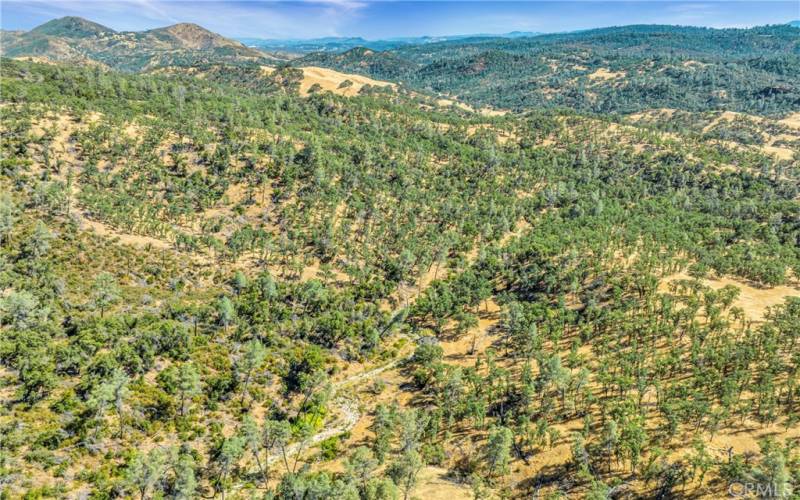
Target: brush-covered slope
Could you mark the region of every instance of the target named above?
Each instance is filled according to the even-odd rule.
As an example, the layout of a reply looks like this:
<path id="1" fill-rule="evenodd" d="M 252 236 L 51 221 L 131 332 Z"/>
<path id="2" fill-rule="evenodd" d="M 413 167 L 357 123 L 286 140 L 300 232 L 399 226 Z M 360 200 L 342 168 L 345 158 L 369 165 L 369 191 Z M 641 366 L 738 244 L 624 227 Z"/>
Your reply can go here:
<path id="1" fill-rule="evenodd" d="M 224 48 L 229 47 L 242 50 L 243 46 L 240 42 L 225 38 L 215 33 L 209 31 L 196 24 L 190 23 L 181 23 L 166 27 L 150 30 L 146 32 L 149 36 L 163 40 L 170 45 L 184 49 L 198 50 Z"/>
<path id="2" fill-rule="evenodd" d="M 795 159 L 778 157 L 762 148 L 798 144 L 797 116 L 774 123 L 744 115 L 654 111 L 614 122 L 564 111 L 488 117 L 411 93 L 371 87 L 347 98 L 322 90 L 299 96 L 301 70 L 283 67 L 256 75 L 254 67 L 223 66 L 142 75 L 3 60 L 0 180 L 0 447 L 3 497 L 276 498 L 491 498 L 724 497 L 731 482 L 759 481 L 786 490 L 800 481 L 797 385 L 800 337 L 800 173 Z"/>

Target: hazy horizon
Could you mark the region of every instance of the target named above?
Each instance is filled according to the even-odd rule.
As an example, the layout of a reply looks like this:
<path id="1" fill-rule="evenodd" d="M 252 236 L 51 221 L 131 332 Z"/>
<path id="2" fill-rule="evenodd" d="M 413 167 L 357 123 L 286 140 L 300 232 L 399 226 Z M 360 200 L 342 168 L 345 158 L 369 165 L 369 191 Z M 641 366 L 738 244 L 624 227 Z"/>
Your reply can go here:
<path id="1" fill-rule="evenodd" d="M 2 2 L 2 29 L 28 30 L 49 20 L 65 16 L 80 16 L 119 31 L 139 31 L 182 22 L 193 22 L 230 38 L 305 39 L 327 37 L 360 37 L 372 40 L 403 37 L 464 35 L 481 33 L 498 34 L 514 31 L 527 31 L 548 33 L 637 24 L 660 24 L 722 28 L 737 28 L 786 23 L 800 18 L 800 2 L 782 1 L 651 1 L 629 2 L 588 1 L 580 2 L 433 1 L 423 2 L 342 0 L 283 2 L 253 1 L 219 1 L 189 2 L 169 0 L 73 1 L 36 0 Z"/>

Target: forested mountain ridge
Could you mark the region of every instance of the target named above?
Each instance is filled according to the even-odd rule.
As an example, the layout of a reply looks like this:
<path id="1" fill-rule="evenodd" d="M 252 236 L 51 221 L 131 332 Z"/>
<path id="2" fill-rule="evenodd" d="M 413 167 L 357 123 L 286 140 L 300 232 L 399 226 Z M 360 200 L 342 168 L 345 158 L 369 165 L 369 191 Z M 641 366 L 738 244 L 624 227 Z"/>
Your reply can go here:
<path id="1" fill-rule="evenodd" d="M 432 43 L 406 43 L 387 50 L 358 47 L 343 52 L 331 51 L 308 54 L 291 62 L 296 66 L 319 66 L 400 83 L 432 95 L 445 94 L 477 107 L 489 107 L 520 111 L 537 108 L 566 108 L 595 113 L 631 113 L 656 108 L 671 108 L 693 111 L 727 110 L 762 115 L 781 115 L 800 109 L 800 29 L 787 24 L 746 29 L 715 29 L 651 25 L 590 29 L 580 32 L 524 36 L 458 38 Z M 55 19 L 28 32 L 3 32 L 2 54 L 9 57 L 24 57 L 97 64 L 122 71 L 147 71 L 170 66 L 190 67 L 205 64 L 274 65 L 286 60 L 211 33 L 196 25 L 183 24 L 141 32 L 120 32 L 80 18 Z"/>
<path id="2" fill-rule="evenodd" d="M 239 42 L 225 38 L 194 24 L 186 23 L 139 32 L 120 32 L 78 17 L 66 17 L 50 21 L 27 32 L 2 32 L 1 54 L 6 57 L 33 57 L 56 61 L 90 62 L 121 71 L 141 71 L 163 66 L 176 65 L 188 66 L 210 62 L 245 63 L 255 64 L 275 62 L 275 58 L 263 52 L 245 46 Z"/>
<path id="3" fill-rule="evenodd" d="M 105 33 L 114 34 L 115 30 L 99 24 L 79 17 L 69 16 L 62 18 L 54 19 L 32 29 L 30 33 L 35 35 L 63 37 L 70 38 L 81 38 L 101 35 Z"/>
<path id="4" fill-rule="evenodd" d="M 784 25 L 744 29 L 714 29 L 668 26 L 628 26 L 514 39 L 483 39 L 466 42 L 455 41 L 401 48 L 380 52 L 356 49 L 340 54 L 325 53 L 310 54 L 293 62 L 298 65 L 314 64 L 384 79 L 398 80 L 414 88 L 453 95 L 473 105 L 520 110 L 542 107 L 565 107 L 598 113 L 611 112 L 627 113 L 652 108 L 667 107 L 695 111 L 719 109 L 764 114 L 780 114 L 800 109 L 800 29 Z"/>

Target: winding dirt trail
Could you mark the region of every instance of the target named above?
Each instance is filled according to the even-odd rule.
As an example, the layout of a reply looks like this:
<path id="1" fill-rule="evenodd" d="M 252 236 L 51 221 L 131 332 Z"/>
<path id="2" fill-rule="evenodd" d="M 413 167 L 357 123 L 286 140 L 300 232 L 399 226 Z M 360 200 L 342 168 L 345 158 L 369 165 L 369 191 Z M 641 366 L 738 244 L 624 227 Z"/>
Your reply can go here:
<path id="1" fill-rule="evenodd" d="M 412 357 L 413 353 L 404 356 L 400 356 L 380 366 L 354 374 L 331 385 L 336 393 L 330 404 L 331 408 L 337 415 L 335 420 L 318 433 L 303 441 L 288 445 L 281 454 L 271 456 L 267 462 L 271 464 L 301 454 L 317 444 L 329 438 L 351 431 L 357 424 L 363 416 L 355 399 L 338 393 L 343 389 L 354 384 L 374 379 L 378 375 L 395 368 Z M 415 285 L 399 292 L 394 298 L 396 303 L 400 304 L 393 311 L 390 317 L 395 318 L 416 299 L 422 291 L 434 280 L 435 271 L 430 269 L 420 277 Z M 530 226 L 526 221 L 521 219 L 515 224 L 514 228 L 501 238 L 499 245 L 505 245 L 511 238 L 520 236 Z M 468 261 L 473 262 L 478 256 L 478 247 L 467 254 Z M 479 323 L 478 329 L 484 331 L 489 328 L 489 323 L 495 323 L 496 318 L 488 323 L 484 320 Z"/>
<path id="2" fill-rule="evenodd" d="M 332 405 L 339 416 L 335 422 L 316 434 L 304 441 L 293 443 L 287 446 L 282 453 L 272 455 L 268 458 L 267 463 L 272 464 L 302 453 L 317 444 L 327 439 L 344 433 L 352 429 L 360 419 L 362 415 L 357 404 L 354 400 L 344 397 L 337 397 L 332 401 Z"/>
<path id="3" fill-rule="evenodd" d="M 323 430 L 304 441 L 290 444 L 285 449 L 282 454 L 270 456 L 267 463 L 271 464 L 296 455 L 327 439 L 347 432 L 353 429 L 362 417 L 358 404 L 353 398 L 342 395 L 336 395 L 331 402 L 331 407 L 337 414 L 337 418 Z M 333 388 L 338 391 L 355 383 L 373 379 L 377 375 L 394 368 L 412 356 L 410 355 L 395 358 L 395 359 L 381 366 L 355 374 L 333 384 Z"/>

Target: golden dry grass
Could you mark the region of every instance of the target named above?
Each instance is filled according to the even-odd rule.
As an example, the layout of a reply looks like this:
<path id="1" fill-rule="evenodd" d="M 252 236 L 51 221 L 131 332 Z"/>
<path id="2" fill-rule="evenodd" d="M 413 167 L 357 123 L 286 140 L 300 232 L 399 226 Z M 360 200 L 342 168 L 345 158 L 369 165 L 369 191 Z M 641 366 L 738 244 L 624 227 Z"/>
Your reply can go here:
<path id="1" fill-rule="evenodd" d="M 593 81 L 605 81 L 618 79 L 626 76 L 624 72 L 615 71 L 611 71 L 606 68 L 600 68 L 587 75 L 588 78 Z"/>
<path id="2" fill-rule="evenodd" d="M 300 84 L 300 95 L 308 95 L 309 91 L 313 85 L 319 84 L 323 90 L 346 96 L 352 96 L 357 95 L 364 86 L 368 85 L 382 87 L 387 87 L 396 88 L 396 84 L 388 82 L 375 80 L 370 78 L 359 75 L 342 73 L 330 69 L 318 67 L 311 66 L 300 68 L 303 72 L 303 79 Z M 341 88 L 341 84 L 348 80 L 353 83 L 349 87 Z"/>
<path id="3" fill-rule="evenodd" d="M 746 151 L 752 151 L 768 155 L 784 161 L 790 161 L 794 159 L 796 152 L 789 147 L 775 145 L 780 141 L 792 141 L 800 139 L 800 134 L 793 132 L 774 134 L 769 134 L 767 126 L 772 123 L 795 130 L 800 130 L 800 113 L 795 114 L 781 120 L 773 121 L 769 118 L 730 111 L 725 111 L 718 114 L 702 128 L 701 133 L 704 134 L 709 132 L 722 122 L 729 122 L 739 119 L 747 120 L 757 127 L 763 140 L 763 144 L 755 145 L 748 145 L 729 140 L 715 139 L 697 139 L 699 143 L 721 145 L 731 150 Z M 628 115 L 627 122 L 635 126 L 669 120 L 677 110 L 666 108 L 657 108 Z M 688 143 L 692 138 L 673 133 L 652 131 L 650 132 L 663 138 L 673 139 Z M 733 170 L 737 167 L 725 165 L 717 165 L 724 170 Z M 636 144 L 633 149 L 640 151 L 644 149 L 642 145 Z"/>
<path id="4" fill-rule="evenodd" d="M 797 129 L 800 129 L 800 111 L 795 113 L 791 114 L 783 119 L 779 120 L 779 123 L 786 126 Z"/>
<path id="5" fill-rule="evenodd" d="M 718 290 L 728 285 L 736 286 L 740 291 L 739 297 L 734 301 L 733 305 L 742 309 L 748 320 L 755 322 L 762 322 L 769 308 L 777 306 L 785 302 L 786 297 L 800 297 L 800 288 L 793 285 L 776 286 L 769 288 L 761 288 L 755 287 L 743 281 L 728 277 L 721 277 L 717 278 L 705 278 L 700 281 L 711 289 Z M 691 279 L 686 273 L 678 273 L 664 279 L 659 288 L 662 292 L 668 290 L 670 282 L 680 280 Z"/>
<path id="6" fill-rule="evenodd" d="M 503 116 L 509 113 L 509 110 L 496 109 L 487 107 L 476 109 L 467 104 L 457 100 L 445 98 L 440 98 L 435 101 L 436 105 L 440 107 L 456 107 L 468 112 L 477 113 L 489 117 Z"/>
<path id="7" fill-rule="evenodd" d="M 299 93 L 304 96 L 307 96 L 312 86 L 318 84 L 322 90 L 345 96 L 354 96 L 358 94 L 364 86 L 368 85 L 372 86 L 397 88 L 396 84 L 391 82 L 381 81 L 360 75 L 343 73 L 331 69 L 313 66 L 309 66 L 299 68 L 303 74 L 303 78 L 300 83 Z M 272 74 L 275 69 L 269 66 L 260 66 L 261 73 L 265 76 Z M 341 86 L 344 81 L 349 81 L 353 84 L 342 88 Z"/>
<path id="8" fill-rule="evenodd" d="M 417 484 L 412 493 L 412 498 L 418 498 L 422 500 L 452 500 L 472 498 L 472 491 L 468 484 L 458 483 L 448 477 L 448 470 L 442 467 L 428 466 L 422 469 L 417 478 Z"/>

